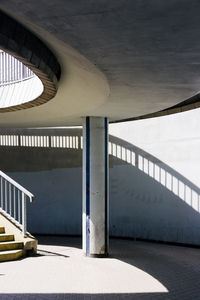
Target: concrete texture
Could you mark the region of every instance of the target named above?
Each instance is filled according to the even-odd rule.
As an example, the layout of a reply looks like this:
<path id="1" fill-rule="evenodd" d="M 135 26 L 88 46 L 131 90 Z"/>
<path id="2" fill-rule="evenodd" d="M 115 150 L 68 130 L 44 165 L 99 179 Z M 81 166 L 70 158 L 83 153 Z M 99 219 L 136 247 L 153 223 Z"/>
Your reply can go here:
<path id="1" fill-rule="evenodd" d="M 154 119 L 110 125 L 111 141 L 112 145 L 110 159 L 110 235 L 137 238 L 158 240 L 172 242 L 187 243 L 200 245 L 200 237 L 199 233 L 200 227 L 200 180 L 199 176 L 200 162 L 200 133 L 200 109 L 192 111 Z M 1 146 L 0 151 L 0 168 L 29 190 L 35 195 L 36 201 L 28 206 L 28 229 L 31 233 L 81 235 L 82 195 L 81 196 L 82 182 L 81 157 L 82 153 L 81 149 L 60 148 L 6 147 Z M 81 129 L 70 129 L 63 129 L 44 131 L 38 131 L 42 135 L 80 136 Z M 37 130 L 25 130 L 24 135 L 33 134 L 37 136 Z M 16 134 L 23 131 L 14 130 Z"/>
<path id="2" fill-rule="evenodd" d="M 200 140 L 199 134 L 200 130 L 199 120 L 200 116 L 200 109 L 192 111 L 154 119 L 110 125 L 111 140 L 112 146 L 110 158 L 110 235 L 137 238 L 158 240 L 172 242 L 187 243 L 200 245 L 200 238 L 199 234 L 200 224 L 199 214 L 200 184 L 199 178 L 200 158 L 199 154 Z M 28 230 L 32 233 L 81 235 L 82 198 L 81 193 L 82 177 L 81 162 L 82 150 L 66 148 L 8 147 L 0 147 L 0 168 L 28 189 L 35 195 L 36 201 L 28 206 Z M 38 132 L 43 135 L 80 136 L 80 129 L 70 129 L 51 130 L 47 132 L 39 130 Z M 37 135 L 37 130 L 25 130 L 24 135 L 32 134 Z M 24 132 L 15 130 L 15 134 Z"/>
<path id="3" fill-rule="evenodd" d="M 0 280 L 0 295 L 1 299 L 94 299 L 125 299 L 129 300 L 136 299 L 178 299 L 199 299 L 200 285 L 199 273 L 200 271 L 200 253 L 199 249 L 173 246 L 116 239 L 111 241 L 111 257 L 106 259 L 101 259 L 89 258 L 82 255 L 81 244 L 81 239 L 77 238 L 61 237 L 45 237 L 39 236 L 38 256 L 26 258 L 22 260 L 8 263 L 1 263 Z"/>
<path id="4" fill-rule="evenodd" d="M 108 212 L 109 204 L 108 173 L 108 123 L 106 118 L 89 117 L 85 119 L 83 130 L 83 146 L 82 189 L 82 227 L 83 249 L 85 254 L 89 256 L 107 256 L 108 252 L 108 242 L 109 228 L 108 223 L 109 210 Z"/>
<path id="5" fill-rule="evenodd" d="M 20 228 L 6 217 L 3 212 L 0 212 L 0 225 L 5 228 L 5 235 L 0 233 L 0 241 L 12 241 L 14 240 L 18 242 L 22 242 L 23 244 L 24 253 L 25 255 L 26 251 L 32 251 L 36 252 L 37 250 L 37 240 L 29 233 L 28 232 L 26 237 L 24 237 Z"/>
<path id="6" fill-rule="evenodd" d="M 153 0 L 149 1 L 115 0 L 83 1 L 79 0 L 75 1 L 55 0 L 48 1 L 1 0 L 0 8 L 7 11 L 12 15 L 25 24 L 52 49 L 61 64 L 62 74 L 58 93 L 54 100 L 43 106 L 26 111 L 2 115 L 0 121 L 1 126 L 43 126 L 62 126 L 81 123 L 80 116 L 108 116 L 112 121 L 130 117 L 135 117 L 168 108 L 199 93 L 199 68 L 200 54 L 199 27 L 200 23 L 199 18 L 200 4 L 198 0 L 189 1 L 185 0 Z"/>
<path id="7" fill-rule="evenodd" d="M 200 210 L 200 185 L 199 176 L 200 158 L 199 149 L 200 145 L 199 126 L 199 122 L 200 110 L 196 110 L 179 114 L 149 120 L 110 125 L 110 134 L 116 136 L 112 140 L 117 149 L 113 149 L 113 163 L 111 159 L 110 182 L 110 189 L 111 195 L 110 199 L 111 215 L 110 213 L 111 234 L 121 236 L 125 236 L 129 233 L 132 237 L 184 243 L 200 244 L 199 234 L 200 224 L 200 220 L 199 216 Z"/>

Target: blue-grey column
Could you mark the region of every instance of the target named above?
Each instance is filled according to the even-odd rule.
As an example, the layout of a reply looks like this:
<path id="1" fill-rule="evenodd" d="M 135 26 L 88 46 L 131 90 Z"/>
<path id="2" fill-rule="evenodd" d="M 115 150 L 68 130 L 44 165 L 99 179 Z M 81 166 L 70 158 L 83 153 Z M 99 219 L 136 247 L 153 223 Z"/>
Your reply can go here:
<path id="1" fill-rule="evenodd" d="M 83 249 L 86 256 L 103 257 L 108 256 L 108 243 L 109 239 L 108 232 L 108 207 L 109 203 L 108 194 L 108 176 L 109 178 L 108 169 L 108 122 L 107 118 L 99 117 L 87 117 L 84 119 L 83 130 L 83 208 L 82 227 Z"/>

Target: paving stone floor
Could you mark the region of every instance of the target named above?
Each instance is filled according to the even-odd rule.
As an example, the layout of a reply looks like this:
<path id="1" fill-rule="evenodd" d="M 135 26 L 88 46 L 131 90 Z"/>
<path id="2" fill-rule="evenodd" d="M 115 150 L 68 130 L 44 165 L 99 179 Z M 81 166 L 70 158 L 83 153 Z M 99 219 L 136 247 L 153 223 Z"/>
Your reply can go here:
<path id="1" fill-rule="evenodd" d="M 75 300 L 109 300 L 113 299 L 120 300 L 122 299 L 127 300 L 135 299 L 154 300 L 163 299 L 200 300 L 200 249 L 129 240 L 115 239 L 110 239 L 110 257 L 105 259 L 89 258 L 83 256 L 81 248 L 81 239 L 76 237 L 38 236 L 39 243 L 37 256 L 28 257 L 18 261 L 0 263 L 0 300 L 11 299 L 19 300 L 30 299 L 55 299 L 62 300 L 66 299 Z"/>

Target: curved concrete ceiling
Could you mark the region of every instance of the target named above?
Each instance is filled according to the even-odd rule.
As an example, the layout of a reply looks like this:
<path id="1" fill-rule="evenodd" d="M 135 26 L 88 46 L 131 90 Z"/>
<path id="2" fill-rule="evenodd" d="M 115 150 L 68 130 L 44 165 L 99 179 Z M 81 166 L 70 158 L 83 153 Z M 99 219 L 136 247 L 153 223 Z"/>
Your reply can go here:
<path id="1" fill-rule="evenodd" d="M 60 63 L 62 71 L 57 93 L 54 99 L 43 105 L 22 111 L 0 114 L 0 126 L 10 127 L 45 126 L 60 126 L 81 124 L 81 117 L 88 116 L 107 116 L 113 121 L 137 117 L 165 110 L 164 114 L 169 113 L 166 109 L 199 94 L 200 84 L 200 42 L 199 38 L 200 26 L 199 14 L 200 10 L 200 2 L 196 0 L 191 1 L 185 0 L 152 0 L 148 1 L 136 0 L 67 1 L 63 0 L 40 1 L 20 0 L 1 0 L 0 7 L 24 24 L 51 48 Z"/>

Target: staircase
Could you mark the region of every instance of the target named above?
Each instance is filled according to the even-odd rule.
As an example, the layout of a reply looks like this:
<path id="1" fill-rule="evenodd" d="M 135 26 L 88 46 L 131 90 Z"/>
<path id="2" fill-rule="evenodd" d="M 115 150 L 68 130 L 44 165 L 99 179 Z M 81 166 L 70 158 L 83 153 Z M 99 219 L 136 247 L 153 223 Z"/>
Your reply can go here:
<path id="1" fill-rule="evenodd" d="M 36 253 L 37 249 L 37 240 L 27 232 L 27 220 L 26 203 L 28 198 L 32 202 L 35 197 L 31 193 L 0 170 L 0 262 L 14 260 L 18 259 L 28 253 Z"/>
<path id="2" fill-rule="evenodd" d="M 24 245 L 23 242 L 17 241 L 16 242 L 13 234 L 7 234 L 5 233 L 5 229 L 4 227 L 0 227 L 0 262 L 14 260 L 18 259 L 23 256 L 24 252 L 23 247 L 24 249 Z"/>

